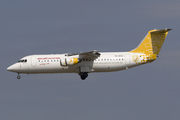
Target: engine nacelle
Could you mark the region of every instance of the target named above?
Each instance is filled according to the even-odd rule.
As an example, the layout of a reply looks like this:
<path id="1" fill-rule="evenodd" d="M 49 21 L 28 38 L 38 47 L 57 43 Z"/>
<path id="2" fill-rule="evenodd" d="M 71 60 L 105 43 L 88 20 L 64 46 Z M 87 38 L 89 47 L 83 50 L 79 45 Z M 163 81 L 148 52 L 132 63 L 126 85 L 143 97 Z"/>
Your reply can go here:
<path id="1" fill-rule="evenodd" d="M 70 66 L 78 64 L 80 62 L 78 58 L 63 58 L 65 59 L 61 59 L 60 62 L 61 66 Z"/>

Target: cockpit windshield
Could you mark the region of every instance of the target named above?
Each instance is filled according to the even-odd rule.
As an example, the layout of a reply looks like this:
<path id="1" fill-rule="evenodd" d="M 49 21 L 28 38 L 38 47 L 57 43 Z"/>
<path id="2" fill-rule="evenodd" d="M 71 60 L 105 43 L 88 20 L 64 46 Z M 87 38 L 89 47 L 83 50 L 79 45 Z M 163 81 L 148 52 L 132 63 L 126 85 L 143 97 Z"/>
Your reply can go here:
<path id="1" fill-rule="evenodd" d="M 19 60 L 18 63 L 20 62 L 24 62 L 22 63 L 27 62 L 27 59 L 21 59 L 23 60 Z"/>

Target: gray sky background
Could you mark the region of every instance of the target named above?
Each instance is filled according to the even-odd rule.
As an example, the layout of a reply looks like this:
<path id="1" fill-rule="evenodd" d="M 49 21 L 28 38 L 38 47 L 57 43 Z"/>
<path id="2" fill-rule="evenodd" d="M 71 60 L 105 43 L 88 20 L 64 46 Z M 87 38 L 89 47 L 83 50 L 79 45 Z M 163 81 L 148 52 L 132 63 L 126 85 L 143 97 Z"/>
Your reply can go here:
<path id="1" fill-rule="evenodd" d="M 1 59 L 0 66 L 1 66 L 0 73 L 1 77 L 0 82 L 0 119 L 3 120 L 111 120 L 180 120 L 180 76 L 179 72 L 180 50 L 179 32 L 180 10 L 180 4 L 179 0 L 153 0 L 149 1 L 139 0 L 134 1 L 120 0 L 51 0 L 28 0 L 0 0 L 0 41 L 1 39 L 0 50 Z M 6 68 L 17 61 L 21 58 L 27 55 L 38 54 L 53 54 L 97 50 L 104 52 L 109 51 L 122 52 L 131 50 L 139 44 L 149 30 L 155 29 L 154 28 L 160 29 L 169 28 L 173 29 L 168 35 L 160 53 L 160 57 L 152 63 L 122 71 L 107 73 L 93 73 L 83 82 L 77 74 L 51 74 L 29 75 L 22 75 L 20 80 L 16 80 L 17 74 L 6 71 Z"/>

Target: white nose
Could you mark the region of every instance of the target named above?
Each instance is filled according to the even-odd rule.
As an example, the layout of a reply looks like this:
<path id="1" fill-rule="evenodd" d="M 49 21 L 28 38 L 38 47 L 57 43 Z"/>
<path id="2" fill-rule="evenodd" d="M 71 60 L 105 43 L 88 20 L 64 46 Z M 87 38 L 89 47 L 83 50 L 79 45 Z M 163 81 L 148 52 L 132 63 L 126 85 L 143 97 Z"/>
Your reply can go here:
<path id="1" fill-rule="evenodd" d="M 7 68 L 7 71 L 16 72 L 20 72 L 20 67 L 18 63 L 16 63 L 12 65 Z"/>

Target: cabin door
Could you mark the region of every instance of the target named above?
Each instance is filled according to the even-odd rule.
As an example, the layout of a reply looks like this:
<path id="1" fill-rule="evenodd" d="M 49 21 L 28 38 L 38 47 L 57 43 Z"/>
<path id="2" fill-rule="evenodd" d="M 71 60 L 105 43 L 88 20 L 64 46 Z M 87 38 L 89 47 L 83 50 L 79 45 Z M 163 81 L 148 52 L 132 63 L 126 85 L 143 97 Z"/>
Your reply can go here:
<path id="1" fill-rule="evenodd" d="M 128 64 L 126 65 L 130 64 L 130 59 L 129 55 L 125 55 L 125 64 Z"/>
<path id="2" fill-rule="evenodd" d="M 37 63 L 36 57 L 32 57 L 31 62 L 32 67 L 36 67 Z"/>

